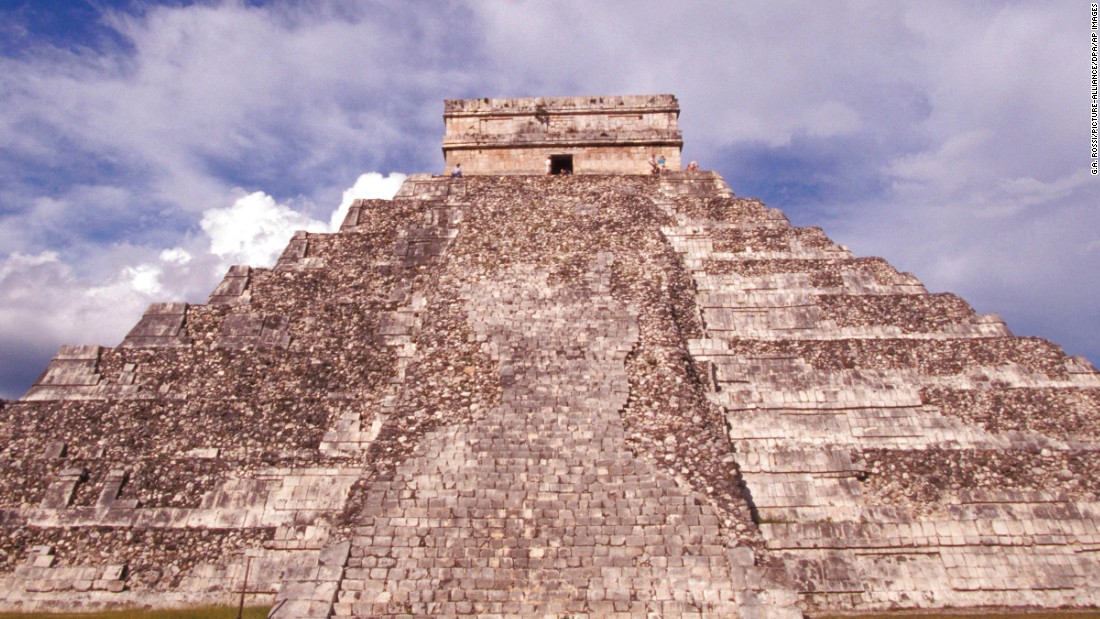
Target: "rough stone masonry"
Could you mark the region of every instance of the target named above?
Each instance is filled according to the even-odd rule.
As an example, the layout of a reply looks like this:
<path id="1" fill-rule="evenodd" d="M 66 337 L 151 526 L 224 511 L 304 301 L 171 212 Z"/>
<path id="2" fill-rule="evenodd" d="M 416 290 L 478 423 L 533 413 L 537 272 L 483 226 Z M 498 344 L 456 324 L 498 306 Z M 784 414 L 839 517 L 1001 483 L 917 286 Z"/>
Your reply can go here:
<path id="1" fill-rule="evenodd" d="M 243 588 L 250 603 L 273 604 L 273 617 L 499 616 L 788 618 L 809 614 L 945 608 L 1095 608 L 1100 602 L 1100 373 L 1043 339 L 1014 337 L 996 315 L 978 315 L 958 296 L 927 293 L 918 281 L 877 258 L 856 258 L 816 228 L 793 228 L 779 211 L 734 195 L 714 172 L 661 174 L 485 174 L 464 178 L 411 176 L 394 199 L 357 201 L 337 234 L 296 234 L 273 269 L 233 267 L 205 304 L 154 303 L 118 347 L 64 346 L 22 400 L 2 403 L 0 423 L 0 609 L 31 610 L 236 603 Z"/>

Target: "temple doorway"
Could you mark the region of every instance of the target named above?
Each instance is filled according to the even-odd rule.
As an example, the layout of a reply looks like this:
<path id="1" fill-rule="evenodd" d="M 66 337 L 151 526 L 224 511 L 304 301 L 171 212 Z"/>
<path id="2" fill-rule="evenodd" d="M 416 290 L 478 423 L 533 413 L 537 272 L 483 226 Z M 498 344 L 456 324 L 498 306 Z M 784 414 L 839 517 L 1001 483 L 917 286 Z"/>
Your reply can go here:
<path id="1" fill-rule="evenodd" d="M 573 174 L 573 155 L 551 155 L 550 158 L 551 163 L 550 174 L 554 175 L 563 174 Z"/>

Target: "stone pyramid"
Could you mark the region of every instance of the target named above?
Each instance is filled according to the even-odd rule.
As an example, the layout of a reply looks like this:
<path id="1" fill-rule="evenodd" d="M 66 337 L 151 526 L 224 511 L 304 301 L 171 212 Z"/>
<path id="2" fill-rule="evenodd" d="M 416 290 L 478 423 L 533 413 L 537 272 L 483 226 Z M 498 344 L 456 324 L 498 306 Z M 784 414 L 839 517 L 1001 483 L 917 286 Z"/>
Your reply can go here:
<path id="1" fill-rule="evenodd" d="M 118 347 L 64 346 L 22 400 L 2 403 L 0 469 L 0 608 L 18 610 L 219 604 L 271 604 L 273 617 L 411 616 L 776 617 L 907 609 L 1096 607 L 1100 597 L 1100 373 L 1044 339 L 1014 337 L 996 315 L 979 315 L 954 294 L 928 294 L 918 281 L 877 258 L 857 258 L 815 228 L 793 228 L 779 211 L 734 195 L 714 172 L 671 172 L 660 174 L 411 176 L 394 199 L 357 201 L 337 234 L 296 234 L 274 268 L 233 267 L 205 304 L 155 303 Z"/>

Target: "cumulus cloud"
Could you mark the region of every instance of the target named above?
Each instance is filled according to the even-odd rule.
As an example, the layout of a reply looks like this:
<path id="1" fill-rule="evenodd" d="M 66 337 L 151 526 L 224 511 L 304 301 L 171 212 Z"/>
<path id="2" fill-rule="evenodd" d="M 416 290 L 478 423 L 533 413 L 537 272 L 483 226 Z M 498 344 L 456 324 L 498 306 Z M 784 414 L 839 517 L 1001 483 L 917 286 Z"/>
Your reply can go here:
<path id="1" fill-rule="evenodd" d="M 912 39 L 903 23 L 904 9 L 901 5 L 833 2 L 817 4 L 701 2 L 653 5 L 639 11 L 637 3 L 623 1 L 599 2 L 566 1 L 543 7 L 532 2 L 479 2 L 475 9 L 486 24 L 486 44 L 503 67 L 500 78 L 508 92 L 526 94 L 600 94 L 668 92 L 678 95 L 682 105 L 681 125 L 702 159 L 713 160 L 719 147 L 744 141 L 787 146 L 799 134 L 832 135 L 853 130 L 863 122 L 862 111 L 883 101 L 904 97 L 911 79 L 906 72 Z M 886 117 L 905 117 L 909 111 L 892 104 Z M 884 115 L 881 106 L 870 117 L 881 122 Z"/>
<path id="2" fill-rule="evenodd" d="M 334 232 L 338 231 L 348 212 L 353 202 L 358 199 L 392 199 L 406 178 L 406 174 L 393 173 L 385 177 L 376 172 L 369 172 L 359 176 L 354 185 L 343 192 L 341 203 L 331 216 L 329 224 L 329 230 Z"/>
<path id="3" fill-rule="evenodd" d="M 248 264 L 258 266 L 271 266 L 295 230 L 318 232 L 327 230 L 326 223 L 310 219 L 262 192 L 254 192 L 237 199 L 231 207 L 207 210 L 203 215 L 200 224 L 210 241 L 210 252 L 219 257 L 232 263 Z"/>
<path id="4" fill-rule="evenodd" d="M 400 174 L 358 176 L 364 170 L 439 171 L 442 98 L 672 92 L 680 97 L 686 156 L 722 173 L 739 194 L 760 196 L 802 225 L 815 224 L 862 255 L 879 254 L 924 279 L 931 289 L 957 291 L 984 311 L 1001 311 L 1018 332 L 1045 334 L 1100 361 L 1099 330 L 1100 211 L 1089 209 L 1093 183 L 1084 149 L 1088 90 L 1079 50 L 1088 35 L 1078 3 L 925 2 L 920 5 L 882 2 L 638 4 L 627 0 L 538 2 L 504 0 L 436 4 L 424 12 L 386 2 L 212 2 L 102 10 L 99 25 L 111 35 L 60 47 L 19 33 L 36 53 L 0 55 L 0 255 L 6 262 L 4 319 L 26 319 L 57 345 L 60 326 L 30 313 L 70 315 L 74 298 L 92 315 L 101 296 L 133 295 L 136 314 L 149 296 L 202 301 L 228 263 L 270 263 L 294 229 L 333 230 L 353 200 L 399 183 Z M 0 346 L 9 354 L 14 328 L 0 326 Z M 115 344 L 136 315 L 104 340 Z"/>
<path id="5" fill-rule="evenodd" d="M 320 232 L 337 232 L 355 199 L 392 199 L 408 175 L 393 172 L 386 176 L 376 172 L 361 174 L 354 184 L 343 192 L 341 201 L 327 223 L 309 218 L 287 204 L 277 203 L 274 198 L 262 192 L 254 192 L 239 198 L 229 207 L 206 210 L 199 223 L 208 238 L 210 253 L 221 259 L 221 265 L 246 264 L 256 267 L 272 266 L 295 231 Z M 161 253 L 162 260 L 187 262 L 191 256 L 185 251 L 177 248 Z"/>

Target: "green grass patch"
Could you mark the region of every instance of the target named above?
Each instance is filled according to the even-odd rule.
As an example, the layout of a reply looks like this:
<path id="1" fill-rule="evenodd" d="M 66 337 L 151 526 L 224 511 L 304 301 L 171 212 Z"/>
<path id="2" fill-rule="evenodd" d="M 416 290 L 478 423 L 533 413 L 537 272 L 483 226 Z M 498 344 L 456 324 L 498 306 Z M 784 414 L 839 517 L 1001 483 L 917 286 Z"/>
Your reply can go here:
<path id="1" fill-rule="evenodd" d="M 231 607 L 205 607 L 182 609 L 152 610 L 129 609 L 83 613 L 0 613 L 0 619 L 25 619 L 38 617 L 50 619 L 235 619 L 237 615 L 237 606 Z M 244 619 L 265 619 L 271 607 L 245 607 L 243 614 Z"/>

